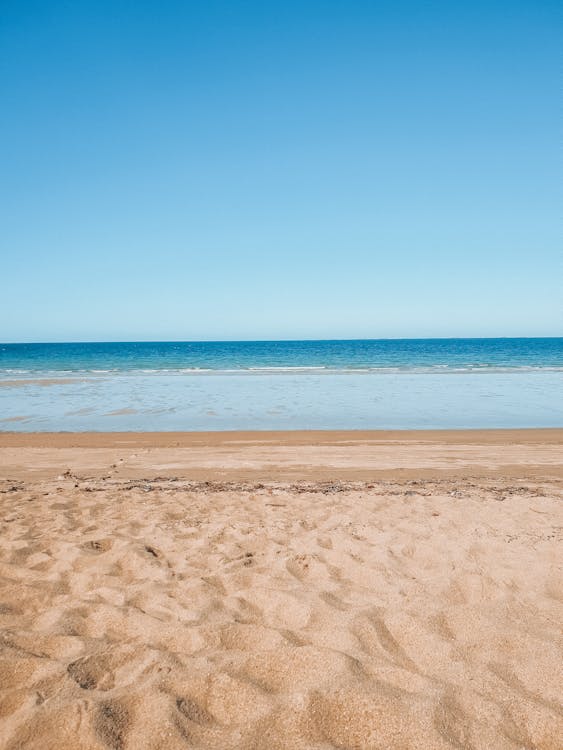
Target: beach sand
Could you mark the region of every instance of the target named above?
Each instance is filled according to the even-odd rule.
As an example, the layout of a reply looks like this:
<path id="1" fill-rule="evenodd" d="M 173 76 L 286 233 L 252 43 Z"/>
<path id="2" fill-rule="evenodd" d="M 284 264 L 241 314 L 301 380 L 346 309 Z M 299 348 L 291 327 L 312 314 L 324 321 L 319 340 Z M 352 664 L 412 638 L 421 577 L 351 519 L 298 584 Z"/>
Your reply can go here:
<path id="1" fill-rule="evenodd" d="M 176 748 L 283 748 L 532 750 L 563 748 L 561 625 L 563 621 L 562 533 L 563 523 L 563 430 L 520 431 L 135 434 L 0 434 L 0 747 L 44 750 Z"/>

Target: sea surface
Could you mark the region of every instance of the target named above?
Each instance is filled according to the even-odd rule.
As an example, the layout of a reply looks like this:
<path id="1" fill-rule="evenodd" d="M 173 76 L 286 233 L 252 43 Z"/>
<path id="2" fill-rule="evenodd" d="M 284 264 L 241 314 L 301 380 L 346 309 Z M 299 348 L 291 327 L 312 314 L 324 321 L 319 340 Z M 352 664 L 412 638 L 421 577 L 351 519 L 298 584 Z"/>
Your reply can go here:
<path id="1" fill-rule="evenodd" d="M 0 344 L 0 430 L 14 431 L 304 429 L 401 429 L 527 427 L 563 427 L 563 338 L 443 339 L 321 341 L 85 343 L 51 344 Z"/>

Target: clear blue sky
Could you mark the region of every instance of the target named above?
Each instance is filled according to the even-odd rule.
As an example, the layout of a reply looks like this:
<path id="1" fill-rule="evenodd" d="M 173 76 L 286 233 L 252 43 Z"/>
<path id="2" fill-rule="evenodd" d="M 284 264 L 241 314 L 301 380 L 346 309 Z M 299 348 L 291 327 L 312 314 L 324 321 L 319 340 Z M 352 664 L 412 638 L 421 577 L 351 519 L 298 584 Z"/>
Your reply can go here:
<path id="1" fill-rule="evenodd" d="M 3 0 L 0 11 L 0 238 L 1 246 L 0 341 L 563 335 L 562 182 L 560 177 L 562 16 L 558 2 L 528 1 L 419 2 L 366 0 L 204 1 L 110 0 L 64 2 Z"/>

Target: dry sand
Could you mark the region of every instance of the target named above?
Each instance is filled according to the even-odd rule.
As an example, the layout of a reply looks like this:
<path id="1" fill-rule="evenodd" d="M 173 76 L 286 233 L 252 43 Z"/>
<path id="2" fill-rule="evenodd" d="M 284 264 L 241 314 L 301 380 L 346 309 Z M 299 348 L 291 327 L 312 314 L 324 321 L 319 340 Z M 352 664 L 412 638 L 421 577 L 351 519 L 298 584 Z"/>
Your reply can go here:
<path id="1" fill-rule="evenodd" d="M 563 747 L 561 629 L 563 618 L 562 537 L 563 430 L 535 431 L 391 433 L 43 434 L 0 434 L 0 747 L 48 749 L 251 748 L 387 748 L 550 749 Z"/>

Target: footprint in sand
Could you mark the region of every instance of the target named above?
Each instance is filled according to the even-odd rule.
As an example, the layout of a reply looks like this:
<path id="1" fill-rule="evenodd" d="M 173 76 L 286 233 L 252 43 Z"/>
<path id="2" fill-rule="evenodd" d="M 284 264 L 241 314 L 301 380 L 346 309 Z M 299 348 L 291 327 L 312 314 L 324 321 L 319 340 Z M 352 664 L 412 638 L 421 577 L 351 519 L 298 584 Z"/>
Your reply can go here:
<path id="1" fill-rule="evenodd" d="M 177 698 L 176 705 L 179 712 L 190 721 L 202 726 L 208 726 L 215 723 L 213 716 L 204 708 L 195 701 L 189 698 Z"/>
<path id="2" fill-rule="evenodd" d="M 346 611 L 350 608 L 341 599 L 334 594 L 330 592 L 322 592 L 319 596 L 324 602 L 333 608 L 342 611 Z"/>
<path id="3" fill-rule="evenodd" d="M 108 661 L 102 656 L 95 655 L 79 659 L 69 664 L 67 670 L 70 677 L 84 690 L 99 690 L 104 691 L 111 690 L 115 684 L 114 676 L 109 667 Z"/>
<path id="4" fill-rule="evenodd" d="M 410 671 L 415 672 L 419 671 L 415 664 L 406 653 L 392 634 L 385 623 L 382 615 L 378 611 L 362 616 L 356 632 L 358 638 L 364 650 L 373 655 L 384 653 L 388 656 L 399 666 Z"/>
<path id="5" fill-rule="evenodd" d="M 116 750 L 121 750 L 125 745 L 126 734 L 130 725 L 130 714 L 124 703 L 114 700 L 112 701 L 105 701 L 99 706 L 94 725 L 97 733 L 101 739 L 107 746 Z"/>
<path id="6" fill-rule="evenodd" d="M 92 540 L 87 542 L 83 545 L 83 549 L 95 553 L 101 553 L 109 551 L 111 549 L 113 542 L 109 539 L 101 539 L 99 540 Z"/>

